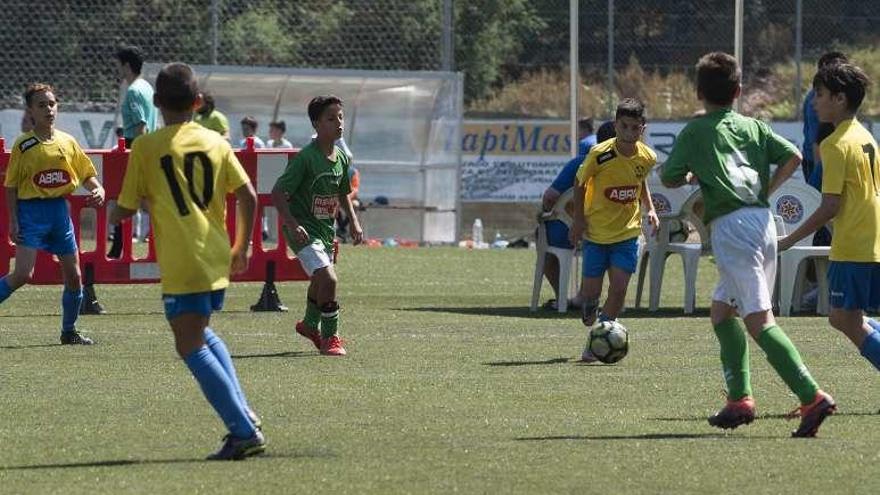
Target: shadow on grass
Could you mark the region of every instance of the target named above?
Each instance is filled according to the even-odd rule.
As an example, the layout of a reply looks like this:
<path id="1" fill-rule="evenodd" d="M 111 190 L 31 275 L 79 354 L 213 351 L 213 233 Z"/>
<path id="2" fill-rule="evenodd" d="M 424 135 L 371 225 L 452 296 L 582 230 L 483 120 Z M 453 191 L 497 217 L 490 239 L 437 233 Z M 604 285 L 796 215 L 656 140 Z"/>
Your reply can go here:
<path id="1" fill-rule="evenodd" d="M 651 421 L 674 422 L 706 422 L 710 413 L 708 413 L 704 416 L 692 416 L 670 417 L 660 417 L 646 418 Z M 834 416 L 854 417 L 871 416 L 876 416 L 880 415 L 880 412 L 869 412 L 862 411 L 858 412 L 835 412 L 831 418 L 832 421 Z M 767 419 L 790 419 L 787 414 L 777 413 L 770 414 L 760 414 L 756 416 L 756 420 Z"/>
<path id="2" fill-rule="evenodd" d="M 556 441 L 579 440 L 596 440 L 600 441 L 609 440 L 668 440 L 691 439 L 744 439 L 767 438 L 777 438 L 768 436 L 762 437 L 733 435 L 722 433 L 647 433 L 649 434 L 625 435 L 566 435 L 534 437 L 520 437 L 513 439 L 517 441 Z"/>
<path id="3" fill-rule="evenodd" d="M 20 345 L 0 346 L 0 349 L 20 350 L 23 349 L 44 348 L 48 348 L 59 347 L 62 345 L 59 343 L 57 344 L 40 344 L 24 345 Z"/>
<path id="4" fill-rule="evenodd" d="M 102 467 L 110 467 L 140 465 L 194 464 L 199 463 L 211 463 L 219 461 L 209 461 L 203 458 L 191 458 L 187 459 L 133 459 L 62 463 L 40 464 L 13 466 L 0 466 L 0 471 L 35 470 L 64 469 Z M 246 462 L 251 462 L 262 459 L 287 459 L 310 458 L 336 458 L 335 454 L 324 452 L 295 452 L 293 453 L 271 453 L 249 458 Z"/>
<path id="5" fill-rule="evenodd" d="M 544 365 L 560 364 L 569 362 L 569 358 L 563 357 L 553 358 L 545 360 L 519 361 L 501 361 L 480 363 L 486 366 L 498 366 L 502 367 L 517 366 Z"/>
<path id="6" fill-rule="evenodd" d="M 490 307 L 472 306 L 470 307 L 423 307 L 395 308 L 395 310 L 406 311 L 447 313 L 467 315 L 508 317 L 538 319 L 570 319 L 574 317 L 579 317 L 579 310 L 569 311 L 565 313 L 559 313 L 555 311 L 539 310 L 532 313 L 527 306 L 512 306 Z M 687 317 L 709 317 L 709 308 L 697 308 L 692 314 L 686 315 L 681 308 L 663 307 L 654 312 L 650 312 L 647 308 L 628 308 L 620 317 L 624 319 L 635 318 L 664 318 Z"/>
<path id="7" fill-rule="evenodd" d="M 287 358 L 308 357 L 312 357 L 320 355 L 316 352 L 292 351 L 286 351 L 284 352 L 256 354 L 248 354 L 232 355 L 232 359 L 241 359 L 264 358 Z"/>

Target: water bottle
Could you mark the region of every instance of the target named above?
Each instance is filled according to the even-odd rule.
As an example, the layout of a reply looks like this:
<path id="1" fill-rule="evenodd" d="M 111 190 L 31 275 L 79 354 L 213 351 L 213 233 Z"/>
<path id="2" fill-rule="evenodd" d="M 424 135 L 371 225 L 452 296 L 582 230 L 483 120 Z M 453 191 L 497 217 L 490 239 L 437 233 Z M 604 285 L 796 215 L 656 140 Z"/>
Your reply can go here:
<path id="1" fill-rule="evenodd" d="M 472 239 L 474 248 L 479 248 L 483 246 L 483 226 L 482 222 L 480 218 L 475 218 L 472 229 Z"/>

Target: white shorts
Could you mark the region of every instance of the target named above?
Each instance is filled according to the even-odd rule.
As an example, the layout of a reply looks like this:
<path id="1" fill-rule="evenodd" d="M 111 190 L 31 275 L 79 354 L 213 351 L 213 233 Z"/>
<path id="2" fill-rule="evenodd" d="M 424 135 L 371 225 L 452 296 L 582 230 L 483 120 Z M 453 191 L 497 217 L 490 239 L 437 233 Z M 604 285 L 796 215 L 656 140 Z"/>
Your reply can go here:
<path id="1" fill-rule="evenodd" d="M 311 244 L 301 249 L 296 255 L 305 271 L 310 277 L 318 270 L 331 265 L 331 260 L 323 244 L 320 241 L 316 241 Z"/>
<path id="2" fill-rule="evenodd" d="M 769 209 L 757 207 L 749 207 L 740 209 L 713 220 L 711 236 L 712 247 L 720 277 L 713 295 L 713 300 L 737 307 L 740 317 L 772 309 L 771 288 L 775 281 L 777 253 L 776 228 Z"/>

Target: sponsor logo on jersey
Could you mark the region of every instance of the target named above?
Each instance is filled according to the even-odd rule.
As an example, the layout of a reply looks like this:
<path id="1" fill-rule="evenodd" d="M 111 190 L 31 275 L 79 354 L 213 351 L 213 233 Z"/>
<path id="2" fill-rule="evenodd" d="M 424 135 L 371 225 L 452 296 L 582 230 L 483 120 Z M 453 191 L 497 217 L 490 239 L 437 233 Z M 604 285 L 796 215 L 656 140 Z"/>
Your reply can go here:
<path id="1" fill-rule="evenodd" d="M 617 155 L 613 149 L 600 154 L 597 157 L 597 164 L 601 165 L 610 160 L 614 159 Z"/>
<path id="2" fill-rule="evenodd" d="M 325 196 L 317 195 L 314 197 L 312 211 L 314 216 L 318 219 L 331 219 L 335 218 L 339 203 L 337 196 L 331 195 Z"/>
<path id="3" fill-rule="evenodd" d="M 613 186 L 605 189 L 604 192 L 606 198 L 615 202 L 624 204 L 634 202 L 637 200 L 638 190 L 638 186 Z"/>
<path id="4" fill-rule="evenodd" d="M 26 151 L 37 144 L 39 144 L 39 140 L 35 137 L 30 137 L 32 138 L 27 139 L 19 144 L 19 148 L 21 152 L 25 152 Z"/>
<path id="5" fill-rule="evenodd" d="M 64 186 L 72 182 L 70 175 L 67 171 L 60 169 L 50 169 L 38 172 L 33 177 L 33 181 L 36 186 L 42 188 L 54 188 Z"/>

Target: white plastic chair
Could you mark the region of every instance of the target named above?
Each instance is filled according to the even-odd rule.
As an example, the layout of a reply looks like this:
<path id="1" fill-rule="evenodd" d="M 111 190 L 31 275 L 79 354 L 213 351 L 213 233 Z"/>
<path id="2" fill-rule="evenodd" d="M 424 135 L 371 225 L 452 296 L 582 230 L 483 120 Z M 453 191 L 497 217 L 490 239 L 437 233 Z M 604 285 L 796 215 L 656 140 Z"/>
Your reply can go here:
<path id="1" fill-rule="evenodd" d="M 793 306 L 801 301 L 806 287 L 806 266 L 803 262 L 810 259 L 814 262 L 818 287 L 817 314 L 827 315 L 830 307 L 827 280 L 828 261 L 830 253 L 830 246 L 812 246 L 813 234 L 799 241 L 794 247 L 780 253 L 777 271 L 777 279 L 779 287 L 779 307 L 781 316 L 789 316 Z M 804 182 L 789 179 L 768 198 L 772 213 L 782 219 L 783 228 L 779 235 L 784 235 L 797 229 L 821 205 L 821 193 Z"/>
<path id="2" fill-rule="evenodd" d="M 550 254 L 556 257 L 559 263 L 559 285 L 560 293 L 557 299 L 557 311 L 564 314 L 567 310 L 569 297 L 577 292 L 578 283 L 576 253 L 576 247 L 571 249 L 554 247 L 548 244 L 545 222 L 551 220 L 559 220 L 571 227 L 573 220 L 567 209 L 573 204 L 574 187 L 561 195 L 550 212 L 544 212 L 539 218 L 536 243 L 536 259 L 533 288 L 530 306 L 530 311 L 537 311 L 539 298 L 544 277 L 544 270 L 546 255 Z"/>
<path id="3" fill-rule="evenodd" d="M 640 254 L 635 306 L 640 307 L 645 275 L 649 273 L 650 280 L 649 291 L 649 311 L 658 311 L 666 260 L 673 253 L 681 256 L 684 269 L 684 314 L 694 313 L 697 274 L 700 256 L 708 250 L 708 229 L 702 224 L 702 220 L 693 211 L 693 206 L 701 196 L 699 188 L 691 186 L 669 189 L 656 182 L 652 182 L 649 186 L 656 211 L 661 222 L 655 238 L 648 230 L 645 231 L 645 248 L 641 250 Z M 695 225 L 701 237 L 701 243 L 675 242 L 670 241 L 670 225 L 673 220 L 687 220 Z M 645 223 L 646 229 L 651 227 Z"/>

